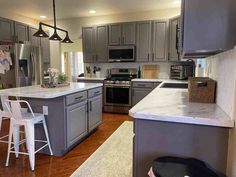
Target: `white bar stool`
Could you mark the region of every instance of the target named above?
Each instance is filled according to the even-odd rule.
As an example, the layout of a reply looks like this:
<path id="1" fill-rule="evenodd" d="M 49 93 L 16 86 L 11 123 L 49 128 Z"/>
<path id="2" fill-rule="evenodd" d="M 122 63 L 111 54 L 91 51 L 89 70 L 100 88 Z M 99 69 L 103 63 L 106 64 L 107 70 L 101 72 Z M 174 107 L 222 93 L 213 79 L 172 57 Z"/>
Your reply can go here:
<path id="1" fill-rule="evenodd" d="M 2 94 L 1 99 L 2 110 L 0 110 L 0 131 L 2 126 L 2 121 L 5 120 L 10 119 L 11 115 L 7 108 L 5 104 L 5 100 L 8 100 L 8 96 L 7 95 L 3 95 Z M 6 140 L 4 139 L 8 138 L 9 135 L 7 135 L 9 134 L 5 135 L 1 137 L 0 138 L 0 143 L 8 143 L 8 139 Z"/>
<path id="2" fill-rule="evenodd" d="M 6 166 L 8 166 L 9 162 L 10 153 L 29 155 L 30 164 L 32 171 L 34 171 L 35 165 L 35 154 L 44 148 L 48 146 L 51 155 L 53 155 L 49 139 L 48 132 L 44 115 L 42 114 L 37 113 L 33 113 L 32 109 L 30 105 L 27 101 L 21 100 L 11 101 L 13 100 L 5 100 L 5 104 L 11 114 L 10 129 L 9 134 L 8 151 L 7 155 Z M 14 133 L 19 135 L 19 126 L 24 126 L 25 130 L 26 140 L 26 142 L 28 153 L 24 152 L 19 152 L 19 147 L 20 143 L 19 138 L 14 138 L 14 147 L 13 147 L 11 146 L 12 142 L 12 138 Z M 34 125 L 40 123 L 44 124 L 43 125 L 46 137 L 46 141 L 40 140 L 35 140 L 35 134 Z M 21 103 L 22 103 L 26 104 L 30 112 L 24 113 L 21 112 Z M 35 151 L 35 141 L 40 142 L 47 143 L 38 149 Z"/>

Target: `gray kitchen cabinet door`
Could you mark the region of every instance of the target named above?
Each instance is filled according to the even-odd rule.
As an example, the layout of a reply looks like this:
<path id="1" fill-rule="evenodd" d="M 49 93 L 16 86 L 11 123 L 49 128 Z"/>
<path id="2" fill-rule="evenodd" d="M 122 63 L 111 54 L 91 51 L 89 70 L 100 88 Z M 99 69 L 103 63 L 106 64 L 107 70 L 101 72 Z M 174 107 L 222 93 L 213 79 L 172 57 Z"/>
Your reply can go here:
<path id="1" fill-rule="evenodd" d="M 83 38 L 83 53 L 84 63 L 93 63 L 95 59 L 96 55 L 95 57 L 95 31 L 94 27 L 83 27 L 82 31 L 84 32 L 82 32 Z"/>
<path id="2" fill-rule="evenodd" d="M 137 41 L 136 46 L 136 57 L 137 55 L 136 61 L 139 62 L 148 62 L 150 57 L 151 49 L 151 21 L 144 21 L 146 22 L 141 22 L 137 23 L 137 32 L 136 37 Z"/>
<path id="3" fill-rule="evenodd" d="M 133 107 L 135 105 L 150 93 L 153 89 L 147 89 L 137 88 L 133 88 L 132 91 L 133 92 L 132 95 L 132 103 Z"/>
<path id="4" fill-rule="evenodd" d="M 98 62 L 107 62 L 107 58 L 108 50 L 107 52 L 108 38 L 108 29 L 107 25 L 99 25 L 101 26 L 96 26 L 96 31 L 95 38 L 96 38 L 95 42 L 96 54 L 95 61 Z"/>
<path id="5" fill-rule="evenodd" d="M 74 104 L 74 105 L 67 107 L 67 147 L 69 147 L 80 140 L 81 139 L 85 136 L 87 135 L 87 102 L 83 102 L 83 103 Z"/>
<path id="6" fill-rule="evenodd" d="M 22 23 L 16 22 L 14 24 L 15 32 L 16 42 L 21 43 L 26 42 L 24 41 L 29 41 L 28 25 Z"/>
<path id="7" fill-rule="evenodd" d="M 0 18 L 0 41 L 8 41 L 10 42 L 14 41 L 14 22 L 10 20 L 2 18 Z"/>
<path id="8" fill-rule="evenodd" d="M 181 55 L 185 58 L 199 58 L 217 54 L 217 53 L 231 49 L 236 45 L 236 22 L 236 5 L 235 0 L 203 0 L 205 1 L 197 0 L 182 0 L 181 23 L 181 31 L 182 37 L 179 39 L 183 39 L 182 44 L 180 48 Z"/>
<path id="9" fill-rule="evenodd" d="M 32 45 L 36 46 L 40 46 L 40 38 L 38 37 L 33 36 L 38 30 L 38 29 L 31 27 L 29 27 L 29 41 L 30 41 Z"/>
<path id="10" fill-rule="evenodd" d="M 98 96 L 97 96 L 89 100 L 89 119 L 88 117 L 89 132 L 90 132 L 96 128 L 97 126 L 101 124 L 102 120 L 102 106 L 103 104 L 102 99 L 102 95 Z"/>
<path id="11" fill-rule="evenodd" d="M 167 58 L 168 46 L 168 22 L 166 21 L 154 21 L 153 26 L 153 47 L 152 60 L 155 61 L 166 61 L 168 57 Z"/>
<path id="12" fill-rule="evenodd" d="M 169 27 L 169 61 L 179 61 L 178 46 L 178 33 L 180 17 L 179 16 L 171 19 L 170 18 Z"/>
<path id="13" fill-rule="evenodd" d="M 122 32 L 122 24 L 110 24 L 109 27 L 109 45 L 119 45 L 121 44 Z"/>
<path id="14" fill-rule="evenodd" d="M 40 40 L 40 44 L 42 52 L 42 58 L 44 63 L 50 63 L 50 43 L 49 38 L 41 38 Z M 45 31 L 48 35 L 49 35 L 49 32 Z"/>
<path id="15" fill-rule="evenodd" d="M 135 45 L 136 41 L 136 34 L 135 23 L 124 23 L 122 26 L 122 44 L 129 45 Z"/>

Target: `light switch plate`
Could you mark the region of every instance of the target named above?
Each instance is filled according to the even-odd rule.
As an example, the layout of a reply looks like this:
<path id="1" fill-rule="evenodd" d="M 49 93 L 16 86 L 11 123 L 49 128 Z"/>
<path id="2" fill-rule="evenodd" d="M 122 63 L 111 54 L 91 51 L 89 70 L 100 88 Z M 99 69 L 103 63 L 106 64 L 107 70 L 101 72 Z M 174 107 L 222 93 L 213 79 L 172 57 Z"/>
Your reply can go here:
<path id="1" fill-rule="evenodd" d="M 43 106 L 43 113 L 44 115 L 48 115 L 48 106 Z"/>

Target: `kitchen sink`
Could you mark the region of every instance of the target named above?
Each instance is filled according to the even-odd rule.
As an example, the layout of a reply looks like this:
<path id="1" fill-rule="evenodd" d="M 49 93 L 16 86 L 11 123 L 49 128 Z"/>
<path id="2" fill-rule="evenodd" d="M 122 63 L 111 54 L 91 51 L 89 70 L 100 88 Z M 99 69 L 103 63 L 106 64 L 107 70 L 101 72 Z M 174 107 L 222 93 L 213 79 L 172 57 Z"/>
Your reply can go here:
<path id="1" fill-rule="evenodd" d="M 179 89 L 177 88 L 182 89 L 187 89 L 188 87 L 188 83 L 165 83 L 160 87 L 163 88 L 176 88 Z"/>

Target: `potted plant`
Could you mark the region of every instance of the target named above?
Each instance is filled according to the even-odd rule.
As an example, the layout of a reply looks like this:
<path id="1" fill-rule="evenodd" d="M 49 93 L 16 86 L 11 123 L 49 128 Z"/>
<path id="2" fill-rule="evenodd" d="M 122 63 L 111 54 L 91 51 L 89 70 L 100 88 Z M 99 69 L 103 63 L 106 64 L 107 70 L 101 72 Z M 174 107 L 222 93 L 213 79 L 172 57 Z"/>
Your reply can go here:
<path id="1" fill-rule="evenodd" d="M 63 73 L 62 73 L 58 75 L 58 83 L 61 84 L 66 84 L 67 83 L 67 79 L 68 79 L 67 75 Z"/>
<path id="2" fill-rule="evenodd" d="M 100 78 L 101 76 L 101 68 L 99 67 L 94 66 L 93 72 L 96 78 Z"/>
<path id="3" fill-rule="evenodd" d="M 86 75 L 87 77 L 91 77 L 92 75 L 90 66 L 86 66 Z"/>

